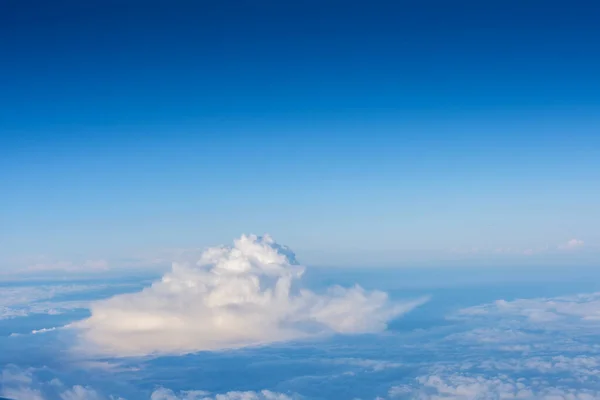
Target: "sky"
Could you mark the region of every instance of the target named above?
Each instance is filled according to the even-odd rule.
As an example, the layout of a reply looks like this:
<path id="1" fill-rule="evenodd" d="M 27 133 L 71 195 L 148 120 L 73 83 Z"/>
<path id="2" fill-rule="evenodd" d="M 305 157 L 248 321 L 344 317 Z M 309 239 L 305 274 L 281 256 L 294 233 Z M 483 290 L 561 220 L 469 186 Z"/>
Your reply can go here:
<path id="1" fill-rule="evenodd" d="M 346 266 L 467 265 L 598 265 L 600 245 L 600 92 L 599 5 L 589 1 L 358 2 L 204 1 L 7 1 L 2 3 L 0 27 L 0 270 L 104 270 L 111 267 L 167 265 L 175 258 L 248 234 L 268 234 L 297 250 L 306 264 Z"/>

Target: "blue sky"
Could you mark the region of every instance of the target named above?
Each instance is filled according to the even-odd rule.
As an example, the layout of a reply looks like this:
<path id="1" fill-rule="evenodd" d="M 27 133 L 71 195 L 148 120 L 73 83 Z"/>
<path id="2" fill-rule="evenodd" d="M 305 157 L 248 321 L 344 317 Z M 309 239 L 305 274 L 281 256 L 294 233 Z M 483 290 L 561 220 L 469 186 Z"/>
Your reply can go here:
<path id="1" fill-rule="evenodd" d="M 308 264 L 348 265 L 471 262 L 518 265 L 525 263 L 592 264 L 598 261 L 600 202 L 600 78 L 598 5 L 588 2 L 395 2 L 191 2 L 129 2 L 118 5 L 108 2 L 10 2 L 0 17 L 0 65 L 0 268 L 26 267 L 32 264 L 103 262 L 116 266 L 128 259 L 154 260 L 171 251 L 228 242 L 242 233 L 268 233 L 297 250 Z M 570 239 L 582 244 L 566 252 Z"/>

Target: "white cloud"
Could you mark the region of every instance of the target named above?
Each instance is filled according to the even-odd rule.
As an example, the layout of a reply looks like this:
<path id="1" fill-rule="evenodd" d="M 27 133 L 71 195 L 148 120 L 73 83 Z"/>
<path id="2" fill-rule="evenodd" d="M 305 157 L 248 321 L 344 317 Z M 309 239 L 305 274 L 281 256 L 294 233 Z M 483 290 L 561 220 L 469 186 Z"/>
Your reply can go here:
<path id="1" fill-rule="evenodd" d="M 60 380 L 56 378 L 46 382 L 38 380 L 33 374 L 31 369 L 22 369 L 14 365 L 8 365 L 0 375 L 0 395 L 13 400 L 45 400 L 50 399 L 73 400 L 104 400 L 107 398 L 90 387 L 86 386 L 76 385 L 70 388 L 66 388 Z M 115 399 L 111 395 L 110 399 Z"/>
<path id="2" fill-rule="evenodd" d="M 6 397 L 7 399 L 22 400 L 45 400 L 40 391 L 40 390 L 27 387 L 10 387 L 4 388 L 1 392 L 2 396 Z"/>
<path id="3" fill-rule="evenodd" d="M 91 305 L 91 318 L 76 324 L 86 349 L 92 348 L 100 353 L 125 356 L 165 353 L 180 353 L 231 348 L 304 338 L 327 333 L 340 333 L 347 334 L 377 332 L 385 329 L 389 320 L 418 306 L 425 300 L 402 303 L 394 303 L 389 300 L 387 294 L 379 291 L 369 292 L 358 286 L 347 288 L 336 286 L 329 288 L 325 294 L 317 294 L 298 286 L 305 268 L 298 265 L 291 250 L 274 242 L 269 236 L 259 237 L 252 235 L 235 240 L 233 247 L 216 247 L 205 250 L 196 265 L 174 263 L 171 271 L 150 287 L 138 293 L 119 295 L 110 299 L 96 302 Z"/>
<path id="4" fill-rule="evenodd" d="M 557 254 L 580 249 L 585 245 L 584 241 L 579 239 L 573 238 L 564 243 L 548 245 L 549 244 L 532 247 L 507 247 L 485 248 L 477 248 L 451 249 L 450 253 L 474 256 L 478 255 L 482 256 L 486 255 L 507 256 L 539 256 L 551 254 Z"/>
<path id="5" fill-rule="evenodd" d="M 383 360 L 363 359 L 357 358 L 344 358 L 340 359 L 327 360 L 334 364 L 354 366 L 360 367 L 370 371 L 376 372 L 381 371 L 392 368 L 397 368 L 402 366 L 404 364 Z"/>
<path id="6" fill-rule="evenodd" d="M 574 238 L 559 246 L 559 249 L 566 250 L 572 250 L 583 247 L 584 245 L 584 241 L 582 240 L 576 239 Z"/>
<path id="7" fill-rule="evenodd" d="M 458 400 L 492 400 L 511 399 L 538 400 L 542 399 L 551 400 L 591 400 L 599 398 L 600 392 L 591 390 L 546 386 L 545 382 L 531 381 L 521 378 L 511 378 L 505 375 L 501 375 L 493 377 L 486 377 L 477 375 L 471 376 L 457 373 L 446 375 L 430 375 L 417 378 L 417 385 L 413 386 L 407 385 L 392 387 L 389 392 L 390 398 L 405 398 L 427 400 L 449 399 Z"/>
<path id="8" fill-rule="evenodd" d="M 44 328 L 36 330 L 32 330 L 31 333 L 32 334 L 38 334 L 45 333 L 49 332 L 54 331 L 59 328 L 55 327 L 52 327 L 50 328 Z"/>
<path id="9" fill-rule="evenodd" d="M 0 396 L 16 400 L 43 400 L 43 397 L 39 389 L 32 387 L 33 377 L 31 370 L 23 370 L 13 365 L 10 365 L 3 369 L 0 375 Z"/>
<path id="10" fill-rule="evenodd" d="M 513 316 L 523 318 L 531 323 L 548 325 L 554 322 L 559 322 L 563 328 L 568 328 L 564 324 L 564 319 L 569 319 L 582 323 L 589 323 L 600 322 L 600 291 L 599 293 L 583 294 L 551 298 L 521 299 L 510 301 L 502 300 L 498 300 L 493 303 L 467 308 L 459 311 L 458 316 L 470 318 L 476 317 L 491 318 L 496 318 L 500 316 Z"/>
<path id="11" fill-rule="evenodd" d="M 8 365 L 0 375 L 0 395 L 13 400 L 46 400 L 50 399 L 71 400 L 125 400 L 121 397 L 103 394 L 88 386 L 76 385 L 66 389 L 64 384 L 56 378 L 49 381 L 41 381 L 35 378 L 31 369 L 22 369 L 14 365 Z M 298 395 L 289 395 L 268 390 L 254 391 L 234 391 L 218 394 L 202 390 L 192 390 L 176 392 L 167 388 L 159 387 L 150 394 L 149 400 L 290 400 L 297 399 Z"/>
<path id="12" fill-rule="evenodd" d="M 50 272 L 54 271 L 69 272 L 101 272 L 109 270 L 109 263 L 107 260 L 99 259 L 97 260 L 86 260 L 82 262 L 62 261 L 49 261 L 39 262 L 29 265 L 19 272 Z"/>
<path id="13" fill-rule="evenodd" d="M 500 360 L 492 359 L 487 360 L 481 363 L 479 367 L 485 370 L 497 370 L 507 372 L 515 372 L 520 374 L 526 371 L 534 371 L 538 374 L 559 373 L 566 373 L 576 377 L 583 377 L 586 379 L 591 377 L 600 378 L 600 359 L 597 357 L 582 355 L 574 357 L 561 356 L 539 356 L 527 358 L 522 358 Z"/>
<path id="14" fill-rule="evenodd" d="M 537 252 L 533 249 L 527 249 L 523 251 L 523 254 L 526 255 L 532 255 L 536 253 Z"/>
<path id="15" fill-rule="evenodd" d="M 412 382 L 404 382 L 391 388 L 388 395 L 394 399 L 422 399 L 487 400 L 514 399 L 583 400 L 600 398 L 600 349 L 597 344 L 597 333 L 600 326 L 600 292 L 548 298 L 519 299 L 510 301 L 502 300 L 461 310 L 450 318 L 459 319 L 463 326 L 458 331 L 445 336 L 437 343 L 429 343 L 432 351 L 440 357 L 434 362 L 426 363 L 427 372 Z"/>
<path id="16" fill-rule="evenodd" d="M 99 400 L 102 398 L 96 391 L 89 387 L 84 387 L 80 385 L 76 385 L 71 389 L 66 390 L 59 395 L 62 400 Z"/>
<path id="17" fill-rule="evenodd" d="M 149 400 L 190 400 L 203 399 L 211 393 L 211 392 L 194 390 L 195 391 L 182 391 L 176 394 L 173 390 L 161 387 L 152 392 Z"/>
<path id="18" fill-rule="evenodd" d="M 526 399 L 579 400 L 600 398 L 600 351 L 597 346 L 597 332 L 600 325 L 600 292 L 548 298 L 519 299 L 510 301 L 502 300 L 461 310 L 450 318 L 458 318 L 468 329 L 445 336 L 437 347 L 441 352 L 445 349 L 454 349 L 437 362 L 428 365 L 428 372 L 412 383 L 394 386 L 389 393 L 390 398 L 407 399 L 446 399 L 465 400 Z"/>
<path id="19" fill-rule="evenodd" d="M 27 316 L 31 314 L 48 314 L 52 315 L 64 313 L 66 311 L 81 308 L 85 308 L 89 302 L 87 301 L 52 301 L 53 298 L 60 295 L 84 292 L 93 289 L 101 289 L 109 286 L 105 284 L 83 285 L 67 284 L 59 284 L 55 285 L 28 286 L 6 287 L 0 287 L 0 320 L 4 319 Z"/>
<path id="20" fill-rule="evenodd" d="M 503 329 L 496 327 L 489 328 L 477 328 L 464 332 L 449 335 L 444 340 L 463 343 L 468 342 L 473 342 L 483 344 L 508 345 L 514 345 L 523 342 L 531 342 L 535 340 L 536 336 L 530 333 L 526 333 L 515 329 Z"/>
<path id="21" fill-rule="evenodd" d="M 139 371 L 141 367 L 131 366 L 124 366 L 118 363 L 109 361 L 87 360 L 83 360 L 85 361 L 78 362 L 77 365 L 80 369 L 81 368 L 88 370 L 100 370 L 112 373 L 114 374 L 122 372 L 132 372 Z"/>
<path id="22" fill-rule="evenodd" d="M 230 392 L 223 394 L 219 394 L 212 398 L 208 398 L 204 400 L 271 400 L 292 400 L 292 398 L 284 394 L 274 392 L 266 390 L 259 392 Z"/>
<path id="23" fill-rule="evenodd" d="M 3 385 L 24 385 L 31 384 L 33 380 L 32 374 L 30 370 L 23 370 L 13 365 L 10 365 L 3 369 L 0 375 L 0 383 Z"/>
<path id="24" fill-rule="evenodd" d="M 202 391 L 183 391 L 176 394 L 176 393 L 169 389 L 163 388 L 157 388 L 151 395 L 150 400 L 293 400 L 290 396 L 280 393 L 273 392 L 268 390 L 263 390 L 258 392 L 254 391 L 233 391 L 222 394 L 211 395 L 210 392 Z"/>

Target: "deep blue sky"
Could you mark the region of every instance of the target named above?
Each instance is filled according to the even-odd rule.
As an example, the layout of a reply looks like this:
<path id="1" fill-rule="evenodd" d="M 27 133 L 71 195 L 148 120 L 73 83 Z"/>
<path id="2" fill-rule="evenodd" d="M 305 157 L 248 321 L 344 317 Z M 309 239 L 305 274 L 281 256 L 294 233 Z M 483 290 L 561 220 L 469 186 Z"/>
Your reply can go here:
<path id="1" fill-rule="evenodd" d="M 0 8 L 0 266 L 10 266 L 41 253 L 54 260 L 113 258 L 158 248 L 201 246 L 225 242 L 243 232 L 269 232 L 315 263 L 374 262 L 426 259 L 451 250 L 484 249 L 482 257 L 494 259 L 493 249 L 509 248 L 516 253 L 557 246 L 571 239 L 584 240 L 587 251 L 600 244 L 600 195 L 600 5 L 592 1 L 391 1 L 387 2 L 279 1 L 7 1 Z"/>

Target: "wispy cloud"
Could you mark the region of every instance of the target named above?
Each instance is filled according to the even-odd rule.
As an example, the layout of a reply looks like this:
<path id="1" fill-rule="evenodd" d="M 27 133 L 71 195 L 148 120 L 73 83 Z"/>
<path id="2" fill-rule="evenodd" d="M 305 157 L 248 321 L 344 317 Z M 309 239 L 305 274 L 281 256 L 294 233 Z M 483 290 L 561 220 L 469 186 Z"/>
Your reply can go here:
<path id="1" fill-rule="evenodd" d="M 486 248 L 479 247 L 463 248 L 465 249 L 455 248 L 451 249 L 452 254 L 468 256 L 530 256 L 556 253 L 560 251 L 581 249 L 584 245 L 584 241 L 579 239 L 571 239 L 563 243 L 542 245 L 527 247 L 521 246 Z"/>
<path id="2" fill-rule="evenodd" d="M 403 365 L 401 363 L 384 360 L 365 359 L 357 358 L 345 358 L 341 359 L 335 359 L 328 361 L 335 364 L 354 366 L 359 367 L 369 371 L 377 372 L 382 371 L 388 369 L 401 367 Z"/>
<path id="3" fill-rule="evenodd" d="M 109 269 L 109 261 L 100 259 L 98 260 L 88 260 L 78 263 L 69 261 L 47 262 L 38 263 L 30 265 L 24 269 L 24 272 L 38 272 L 53 271 L 76 272 L 101 272 Z"/>

